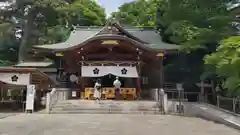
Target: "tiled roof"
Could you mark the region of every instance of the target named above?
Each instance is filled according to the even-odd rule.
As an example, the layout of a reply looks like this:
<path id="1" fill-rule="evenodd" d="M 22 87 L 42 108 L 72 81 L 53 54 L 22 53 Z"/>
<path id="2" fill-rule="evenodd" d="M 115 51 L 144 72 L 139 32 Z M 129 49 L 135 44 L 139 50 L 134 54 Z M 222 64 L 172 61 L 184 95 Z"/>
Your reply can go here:
<path id="1" fill-rule="evenodd" d="M 84 27 L 80 27 L 82 28 L 77 28 L 73 31 L 71 33 L 69 37 L 65 42 L 53 44 L 46 45 L 42 45 L 34 46 L 34 48 L 48 49 L 53 50 L 61 50 L 69 48 L 78 46 L 90 39 L 94 37 L 99 37 L 101 38 L 101 35 L 96 35 L 105 27 L 88 27 L 90 28 Z M 147 43 L 143 44 L 146 48 L 160 50 L 175 50 L 179 48 L 179 46 L 177 45 L 167 43 L 162 41 L 161 36 L 153 29 L 145 29 L 134 27 L 136 28 L 125 28 L 123 27 L 124 30 L 131 34 L 131 36 L 135 37 Z M 114 34 L 107 34 L 103 35 L 102 36 L 117 36 Z"/>

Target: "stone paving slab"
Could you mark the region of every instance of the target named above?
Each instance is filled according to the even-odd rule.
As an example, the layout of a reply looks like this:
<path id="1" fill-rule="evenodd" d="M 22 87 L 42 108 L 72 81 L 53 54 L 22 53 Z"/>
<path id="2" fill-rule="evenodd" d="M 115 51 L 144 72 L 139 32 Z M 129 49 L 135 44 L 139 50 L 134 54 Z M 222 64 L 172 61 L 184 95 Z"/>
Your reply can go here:
<path id="1" fill-rule="evenodd" d="M 100 114 L 60 114 L 56 115 L 38 114 L 21 114 L 14 116 L 5 118 L 0 120 L 0 135 L 148 135 L 160 135 L 158 134 L 165 135 L 240 135 L 238 131 L 221 124 L 216 124 L 210 121 L 206 121 L 199 118 L 191 118 L 175 116 L 161 115 L 130 115 L 118 114 L 114 115 Z"/>
<path id="2" fill-rule="evenodd" d="M 18 115 L 17 113 L 0 113 L 0 119 L 6 118 L 6 117 Z"/>

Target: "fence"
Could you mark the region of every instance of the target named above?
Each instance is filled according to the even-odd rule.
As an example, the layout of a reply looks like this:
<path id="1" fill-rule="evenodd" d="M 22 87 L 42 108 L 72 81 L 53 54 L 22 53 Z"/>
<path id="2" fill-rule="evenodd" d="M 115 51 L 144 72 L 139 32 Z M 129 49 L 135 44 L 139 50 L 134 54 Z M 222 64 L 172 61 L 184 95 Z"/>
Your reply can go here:
<path id="1" fill-rule="evenodd" d="M 217 106 L 220 108 L 236 113 L 240 114 L 240 99 L 238 98 L 232 98 L 217 96 Z"/>
<path id="2" fill-rule="evenodd" d="M 190 102 L 194 102 L 199 101 L 200 93 L 198 92 L 184 92 L 184 91 L 180 94 L 182 94 L 181 97 L 182 98 L 185 100 L 186 100 Z M 179 91 L 175 90 L 171 90 L 173 91 L 166 91 L 164 92 L 168 95 L 168 99 L 172 100 L 176 100 L 180 98 L 179 95 Z"/>

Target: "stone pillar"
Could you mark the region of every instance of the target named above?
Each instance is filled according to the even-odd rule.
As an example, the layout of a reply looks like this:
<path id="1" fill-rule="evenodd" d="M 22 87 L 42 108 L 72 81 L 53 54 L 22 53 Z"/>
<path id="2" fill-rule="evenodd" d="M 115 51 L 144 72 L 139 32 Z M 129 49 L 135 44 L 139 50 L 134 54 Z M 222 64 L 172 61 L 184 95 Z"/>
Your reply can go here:
<path id="1" fill-rule="evenodd" d="M 167 94 L 164 94 L 163 101 L 164 113 L 167 114 L 168 112 L 168 99 Z"/>
<path id="2" fill-rule="evenodd" d="M 48 113 L 49 115 L 50 111 L 50 93 L 48 92 L 46 96 L 46 113 Z"/>

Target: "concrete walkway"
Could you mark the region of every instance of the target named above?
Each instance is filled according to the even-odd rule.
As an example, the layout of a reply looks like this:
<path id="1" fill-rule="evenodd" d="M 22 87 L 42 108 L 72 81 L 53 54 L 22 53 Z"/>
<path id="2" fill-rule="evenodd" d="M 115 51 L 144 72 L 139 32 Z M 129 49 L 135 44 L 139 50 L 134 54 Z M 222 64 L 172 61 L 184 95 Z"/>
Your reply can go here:
<path id="1" fill-rule="evenodd" d="M 6 118 L 6 117 L 18 115 L 20 113 L 0 113 L 0 119 Z"/>
<path id="2" fill-rule="evenodd" d="M 225 121 L 224 123 L 231 126 L 232 125 L 236 127 L 234 128 L 240 129 L 240 116 L 236 114 L 234 114 L 225 110 L 217 108 L 217 107 L 211 105 L 203 104 L 197 104 L 194 106 L 198 107 L 203 110 L 201 113 L 205 113 L 206 114 L 210 116 L 208 117 L 210 117 L 217 120 L 218 118 L 216 117 L 219 117 L 219 122 L 223 123 L 220 121 Z"/>
<path id="3" fill-rule="evenodd" d="M 0 120 L 0 135 L 77 135 L 81 134 L 86 135 L 148 135 L 159 135 L 157 134 L 166 135 L 230 135 L 240 135 L 240 133 L 234 129 L 233 129 L 221 124 L 217 124 L 210 121 L 206 121 L 199 118 L 189 118 L 176 116 L 160 115 L 124 115 L 118 114 L 114 115 L 100 114 L 91 114 L 93 115 L 85 114 L 57 114 L 53 115 L 41 114 L 22 114 L 14 116 L 8 117 Z"/>

